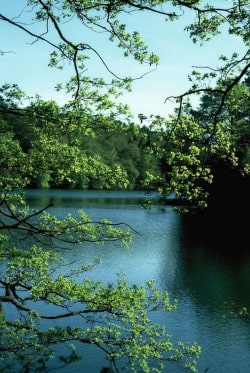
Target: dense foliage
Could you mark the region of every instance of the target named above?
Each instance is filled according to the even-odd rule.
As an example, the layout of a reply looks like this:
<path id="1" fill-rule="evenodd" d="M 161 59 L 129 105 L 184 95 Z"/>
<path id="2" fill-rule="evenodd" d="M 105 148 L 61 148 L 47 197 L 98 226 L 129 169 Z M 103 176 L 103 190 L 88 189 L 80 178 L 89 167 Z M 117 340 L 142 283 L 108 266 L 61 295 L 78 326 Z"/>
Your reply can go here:
<path id="1" fill-rule="evenodd" d="M 17 167 L 23 169 L 27 187 L 44 188 L 112 189 L 145 189 L 146 174 L 149 169 L 156 176 L 161 172 L 156 158 L 141 147 L 145 137 L 145 130 L 130 123 L 126 124 L 111 117 L 106 117 L 99 115 L 91 116 L 79 111 L 75 117 L 71 116 L 69 124 L 69 111 L 64 107 L 60 108 L 55 102 L 44 102 L 37 97 L 26 109 L 21 109 L 21 103 L 25 96 L 17 87 L 6 85 L 1 88 L 2 94 L 2 106 L 0 116 L 1 124 L 0 128 L 2 142 L 12 149 L 18 146 L 20 163 Z M 2 168 L 10 169 L 13 158 L 7 155 L 2 154 Z M 13 103 L 13 90 L 20 99 L 19 105 Z M 29 168 L 25 172 L 25 165 L 29 162 Z M 44 152 L 48 154 L 49 158 L 44 156 Z M 10 113 L 10 104 L 12 109 Z"/>
<path id="2" fill-rule="evenodd" d="M 1 236 L 0 254 L 1 260 L 0 329 L 1 333 L 0 344 L 0 368 L 4 371 L 45 371 L 50 367 L 61 367 L 79 360 L 77 346 L 84 344 L 95 346 L 102 350 L 116 371 L 124 368 L 130 371 L 151 371 L 151 366 L 156 371 L 161 371 L 165 362 L 175 362 L 188 369 L 196 371 L 196 358 L 200 353 L 200 347 L 195 343 L 179 343 L 175 345 L 165 329 L 150 320 L 150 313 L 158 310 L 170 312 L 176 308 L 176 301 L 171 301 L 169 293 L 159 291 L 151 279 L 144 285 L 129 286 L 125 278 L 118 275 L 117 284 L 104 285 L 100 282 L 88 280 L 86 272 L 98 264 L 98 258 L 93 258 L 93 263 L 85 263 L 83 254 L 82 262 L 77 269 L 70 269 L 70 264 L 61 259 L 60 252 L 74 245 L 93 243 L 123 242 L 126 247 L 131 239 L 132 229 L 123 224 L 113 223 L 106 220 L 94 222 L 81 210 L 77 216 L 68 215 L 63 219 L 51 214 L 47 211 L 53 204 L 46 206 L 41 210 L 32 210 L 26 202 L 25 193 L 17 193 L 15 189 L 23 189 L 39 177 L 44 182 L 47 178 L 41 172 L 48 172 L 47 182 L 54 180 L 73 182 L 75 177 L 79 178 L 88 162 L 92 162 L 90 172 L 98 172 L 103 162 L 94 163 L 96 156 L 82 152 L 81 131 L 83 137 L 87 127 L 79 125 L 75 126 L 68 122 L 55 104 L 41 102 L 51 114 L 56 121 L 49 121 L 37 110 L 26 109 L 25 116 L 22 110 L 12 107 L 6 114 L 6 119 L 2 119 L 1 176 L 0 224 Z M 65 345 L 63 355 L 53 359 L 56 346 Z M 109 176 L 117 187 L 117 178 L 123 182 L 127 178 L 117 173 Z M 19 113 L 22 130 L 18 133 L 17 111 Z M 34 114 L 33 125 L 29 122 Z M 68 319 L 67 326 L 61 321 Z M 100 181 L 99 172 L 96 182 Z M 66 275 L 65 266 L 69 266 Z M 25 124 L 27 130 L 22 132 Z"/>
<path id="3" fill-rule="evenodd" d="M 203 208 L 207 206 L 209 192 L 213 192 L 223 185 L 224 174 L 228 175 L 227 184 L 233 179 L 245 185 L 249 171 L 249 49 L 249 1 L 236 0 L 228 1 L 222 6 L 216 2 L 166 0 L 142 1 L 22 0 L 23 9 L 17 14 L 0 13 L 0 22 L 9 25 L 32 39 L 30 43 L 33 49 L 41 42 L 48 47 L 50 67 L 62 69 L 70 61 L 74 76 L 65 84 L 59 83 L 55 89 L 66 91 L 71 98 L 67 105 L 60 107 L 54 102 L 43 101 L 40 97 L 27 98 L 16 85 L 3 84 L 0 94 L 1 129 L 0 146 L 0 256 L 1 260 L 0 293 L 0 369 L 4 371 L 46 371 L 56 355 L 56 346 L 65 345 L 70 351 L 58 357 L 61 367 L 78 359 L 77 348 L 79 344 L 90 344 L 104 351 L 116 372 L 124 369 L 137 372 L 161 371 L 164 363 L 175 362 L 192 371 L 197 371 L 196 361 L 202 349 L 196 344 L 172 343 L 171 338 L 166 331 L 149 318 L 152 311 L 173 311 L 177 303 L 170 301 L 169 293 L 159 291 L 150 279 L 144 286 L 129 286 L 123 277 L 118 277 L 117 284 L 105 284 L 88 280 L 85 274 L 96 263 L 83 263 L 78 270 L 64 272 L 67 264 L 60 261 L 60 251 L 73 245 L 122 241 L 127 245 L 131 237 L 131 229 L 121 224 L 115 225 L 106 220 L 94 222 L 81 210 L 77 216 L 68 215 L 61 219 L 49 213 L 47 205 L 40 211 L 30 209 L 22 191 L 29 186 L 50 187 L 111 188 L 141 188 L 146 183 L 151 188 L 159 188 L 165 198 L 172 191 L 192 205 Z M 168 118 L 152 117 L 150 127 L 141 129 L 130 123 L 128 106 L 116 103 L 123 89 L 131 90 L 132 77 L 120 77 L 112 71 L 88 37 L 90 31 L 96 35 L 104 34 L 122 50 L 125 56 L 150 65 L 158 64 L 158 57 L 148 49 L 140 34 L 126 25 L 123 17 L 127 14 L 140 16 L 143 12 L 155 13 L 168 22 L 174 21 L 187 12 L 191 19 L 186 28 L 194 42 L 204 42 L 223 32 L 239 38 L 245 47 L 244 55 L 235 53 L 230 57 L 221 56 L 221 66 L 207 69 L 204 73 L 195 71 L 190 75 L 191 89 L 175 98 L 178 105 L 176 113 Z M 93 54 L 111 75 L 111 80 L 86 75 Z M 200 106 L 193 109 L 188 97 L 201 94 Z M 72 22 L 72 30 L 79 30 L 79 40 L 68 34 Z M 77 327 L 69 323 L 72 318 L 81 321 Z M 9 51 L 0 50 L 1 58 Z M 60 321 L 68 319 L 66 326 Z"/>
<path id="4" fill-rule="evenodd" d="M 8 146 L 8 150 L 2 147 L 2 168 L 13 170 L 13 162 L 20 163 L 15 165 L 17 173 L 23 172 L 26 187 L 45 188 L 115 189 L 157 189 L 166 197 L 172 193 L 195 206 L 206 207 L 208 197 L 210 204 L 224 198 L 220 192 L 227 176 L 228 197 L 235 187 L 246 189 L 249 181 L 249 94 L 249 78 L 230 91 L 218 118 L 219 123 L 215 125 L 208 120 L 218 108 L 219 100 L 216 92 L 211 95 L 204 93 L 199 107 L 194 110 L 190 104 L 185 105 L 185 112 L 178 119 L 174 116 L 169 118 L 153 117 L 149 127 L 123 122 L 111 117 L 86 114 L 80 111 L 73 117 L 71 112 L 70 122 L 67 107 L 60 107 L 54 102 L 44 102 L 38 97 L 24 109 L 20 107 L 26 95 L 16 87 L 5 85 L 1 88 L 1 140 L 3 145 Z M 49 158 L 43 156 L 45 151 Z M 7 175 L 3 174 L 6 182 Z M 13 160 L 15 153 L 17 160 Z"/>
<path id="5" fill-rule="evenodd" d="M 250 95 L 249 78 L 232 89 L 225 99 L 223 107 L 217 117 L 216 122 L 210 121 L 220 104 L 218 93 L 204 93 L 199 106 L 195 110 L 189 102 L 184 106 L 182 114 L 177 117 L 173 115 L 171 119 L 153 118 L 148 136 L 156 130 L 158 135 L 151 150 L 161 163 L 161 171 L 164 177 L 157 177 L 149 176 L 149 184 L 153 183 L 166 198 L 173 191 L 180 198 L 184 198 L 186 202 L 194 206 L 202 208 L 209 206 L 221 204 L 223 207 L 235 198 L 234 195 L 240 193 L 245 196 L 249 187 L 250 161 L 250 132 L 249 103 Z"/>

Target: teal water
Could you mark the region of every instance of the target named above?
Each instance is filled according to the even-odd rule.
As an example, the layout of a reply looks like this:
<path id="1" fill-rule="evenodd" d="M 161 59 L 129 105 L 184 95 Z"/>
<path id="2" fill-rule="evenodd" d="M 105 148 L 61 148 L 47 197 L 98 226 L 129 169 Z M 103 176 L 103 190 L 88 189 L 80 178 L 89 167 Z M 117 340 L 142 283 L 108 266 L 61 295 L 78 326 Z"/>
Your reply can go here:
<path id="1" fill-rule="evenodd" d="M 83 262 L 90 262 L 95 255 L 102 259 L 102 263 L 87 275 L 92 279 L 100 279 L 105 282 L 114 282 L 118 272 L 125 272 L 129 284 L 141 284 L 150 279 L 155 279 L 159 288 L 169 291 L 178 302 L 177 310 L 169 314 L 158 314 L 157 321 L 165 325 L 174 340 L 197 341 L 202 347 L 202 354 L 199 360 L 199 371 L 213 373 L 250 373 L 250 321 L 226 314 L 225 302 L 234 303 L 239 307 L 246 306 L 250 310 L 250 254 L 236 246 L 232 251 L 232 242 L 228 242 L 210 232 L 208 226 L 204 232 L 194 226 L 190 229 L 190 221 L 177 214 L 171 206 L 160 209 L 156 205 L 150 210 L 143 210 L 140 205 L 145 197 L 142 192 L 115 192 L 44 190 L 30 190 L 27 195 L 32 206 L 41 207 L 54 198 L 54 206 L 51 211 L 60 217 L 68 213 L 74 214 L 80 209 L 84 209 L 95 221 L 106 217 L 116 223 L 124 222 L 130 225 L 137 233 L 127 252 L 113 244 L 99 246 L 87 244 L 75 247 L 69 251 L 61 251 L 63 256 L 76 266 Z M 64 373 L 76 372 L 99 373 L 102 367 L 107 365 L 102 355 L 91 347 L 79 347 L 83 358 L 80 364 L 75 364 L 60 371 Z M 175 365 L 167 365 L 164 372 L 180 372 Z M 62 267 L 62 272 L 67 270 Z"/>

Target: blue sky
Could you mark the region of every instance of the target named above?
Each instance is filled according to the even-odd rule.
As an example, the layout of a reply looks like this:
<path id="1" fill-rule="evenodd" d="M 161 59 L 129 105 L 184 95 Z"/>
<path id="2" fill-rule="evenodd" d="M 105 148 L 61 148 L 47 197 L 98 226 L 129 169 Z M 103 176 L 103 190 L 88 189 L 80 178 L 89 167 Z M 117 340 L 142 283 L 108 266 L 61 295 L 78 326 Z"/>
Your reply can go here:
<path id="1" fill-rule="evenodd" d="M 129 104 L 135 116 L 140 113 L 147 115 L 153 114 L 168 115 L 173 109 L 173 105 L 164 102 L 166 97 L 180 94 L 189 87 L 188 75 L 193 70 L 192 66 L 217 66 L 218 55 L 225 54 L 230 56 L 234 51 L 245 51 L 239 39 L 224 35 L 217 37 L 203 46 L 193 44 L 188 35 L 183 29 L 187 22 L 192 21 L 191 14 L 187 14 L 181 21 L 170 23 L 164 22 L 164 18 L 151 14 L 144 15 L 140 13 L 126 18 L 130 28 L 140 32 L 149 45 L 149 49 L 160 56 L 160 64 L 158 68 L 133 83 L 133 93 L 127 93 L 123 96 L 122 101 Z M 72 75 L 71 67 L 67 65 L 62 72 L 48 67 L 48 47 L 39 42 L 31 45 L 31 38 L 6 23 L 1 22 L 0 43 L 0 51 L 12 51 L 0 57 L 0 85 L 6 82 L 18 84 L 23 91 L 32 96 L 37 93 L 44 99 L 54 99 L 60 104 L 66 102 L 66 97 L 61 93 L 56 93 L 53 88 L 58 82 L 66 80 Z M 149 71 L 150 67 L 141 65 L 131 59 L 124 59 L 121 52 L 99 34 L 92 35 L 84 33 L 83 38 L 76 26 L 71 27 L 67 24 L 67 32 L 76 38 L 93 45 L 102 55 L 107 63 L 117 75 L 138 77 Z M 13 17 L 19 15 L 25 3 L 23 0 L 11 0 L 0 3 L 0 13 Z M 88 73 L 99 76 L 108 74 L 93 56 L 88 67 Z"/>

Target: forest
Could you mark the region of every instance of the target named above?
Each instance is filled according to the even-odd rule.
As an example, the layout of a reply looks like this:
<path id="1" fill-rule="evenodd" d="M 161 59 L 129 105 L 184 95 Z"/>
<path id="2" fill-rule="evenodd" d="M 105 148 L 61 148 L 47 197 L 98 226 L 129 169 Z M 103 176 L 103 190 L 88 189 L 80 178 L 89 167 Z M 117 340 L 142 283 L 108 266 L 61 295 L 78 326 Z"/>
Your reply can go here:
<path id="1" fill-rule="evenodd" d="M 188 203 L 205 208 L 209 199 L 210 204 L 231 200 L 231 195 L 240 193 L 245 196 L 249 187 L 249 167 L 250 159 L 249 140 L 250 136 L 249 115 L 250 110 L 249 103 L 250 80 L 247 76 L 244 81 L 233 88 L 226 98 L 223 107 L 217 119 L 221 124 L 214 131 L 213 124 L 208 121 L 221 103 L 216 91 L 212 96 L 204 93 L 199 107 L 195 109 L 188 103 L 183 111 L 181 120 L 176 126 L 176 119 L 166 119 L 159 116 L 151 116 L 149 125 L 144 125 L 145 118 L 141 120 L 141 126 L 130 121 L 124 122 L 114 117 L 94 114 L 86 114 L 84 110 L 77 112 L 76 117 L 69 118 L 68 107 L 60 107 L 54 101 L 47 102 L 38 97 L 28 106 L 23 109 L 21 103 L 26 94 L 18 88 L 5 84 L 0 90 L 1 108 L 0 112 L 2 144 L 8 144 L 8 148 L 2 147 L 1 156 L 1 168 L 13 171 L 13 166 L 18 175 L 22 171 L 28 188 L 62 188 L 99 190 L 103 189 L 158 190 L 165 199 L 171 193 L 176 193 L 176 199 L 184 199 Z M 19 148 L 19 155 L 14 161 L 9 150 Z M 27 163 L 30 167 L 25 171 Z M 44 153 L 50 156 L 45 158 Z"/>
<path id="2" fill-rule="evenodd" d="M 159 290 L 153 280 L 149 279 L 145 284 L 133 285 L 122 274 L 118 275 L 116 284 L 88 279 L 88 273 L 99 262 L 96 257 L 75 269 L 61 259 L 60 251 L 80 245 L 104 244 L 117 245 L 117 249 L 129 247 L 135 232 L 125 221 L 113 223 L 107 219 L 93 220 L 82 209 L 75 215 L 65 214 L 62 218 L 53 213 L 53 200 L 40 208 L 32 209 L 26 197 L 26 190 L 31 188 L 97 190 L 133 190 L 158 191 L 164 204 L 171 193 L 181 202 L 181 211 L 184 217 L 193 218 L 191 228 L 199 234 L 201 225 L 213 236 L 223 225 L 229 237 L 238 224 L 241 239 L 247 235 L 247 221 L 239 212 L 249 208 L 250 138 L 249 115 L 250 111 L 249 44 L 250 4 L 248 0 L 212 1 L 180 0 L 106 0 L 23 0 L 15 4 L 20 7 L 18 14 L 10 2 L 0 7 L 0 24 L 7 36 L 13 28 L 23 44 L 28 44 L 33 52 L 22 57 L 18 63 L 24 64 L 36 54 L 48 56 L 47 66 L 54 71 L 66 71 L 69 66 L 72 73 L 70 79 L 57 84 L 54 91 L 66 93 L 68 102 L 60 106 L 56 101 L 43 99 L 39 92 L 32 96 L 12 80 L 13 71 L 2 81 L 0 91 L 0 372 L 47 372 L 52 369 L 65 367 L 81 359 L 76 346 L 92 346 L 104 353 L 108 362 L 107 372 L 163 372 L 171 363 L 190 372 L 198 372 L 197 362 L 203 348 L 196 342 L 186 342 L 172 337 L 164 327 L 155 321 L 155 313 L 169 313 L 176 309 L 177 303 L 167 291 Z M 132 119 L 127 103 L 117 103 L 124 91 L 130 92 L 135 78 L 128 75 L 118 76 L 99 51 L 94 41 L 102 37 L 122 52 L 121 65 L 125 59 L 132 59 L 140 65 L 154 68 L 160 63 L 158 56 L 150 51 L 144 38 L 134 27 L 143 14 L 158 16 L 163 23 L 174 24 L 187 15 L 185 30 L 194 44 L 205 44 L 224 33 L 244 46 L 229 56 L 221 55 L 214 66 L 198 66 L 188 77 L 190 87 L 181 94 L 165 98 L 174 102 L 175 108 L 169 116 L 139 114 L 137 119 Z M 93 60 L 97 60 L 107 75 L 93 76 L 91 66 Z M 12 52 L 11 36 L 9 48 L 0 46 L 0 58 L 4 61 Z M 213 219 L 213 227 L 200 219 L 201 214 Z M 28 83 L 33 86 L 37 83 L 28 74 Z M 35 78 L 39 77 L 38 66 L 34 66 Z M 62 357 L 59 352 L 62 345 L 65 351 Z M 128 23 L 133 17 L 135 24 Z"/>
<path id="3" fill-rule="evenodd" d="M 29 179 L 27 187 L 34 188 L 105 189 L 145 189 L 146 176 L 149 171 L 156 176 L 160 176 L 160 167 L 157 160 L 153 154 L 148 152 L 144 144 L 149 141 L 150 131 L 147 127 L 140 127 L 131 123 L 126 124 L 111 117 L 97 116 L 89 116 L 79 113 L 76 126 L 75 133 L 61 133 L 57 126 L 63 116 L 67 117 L 67 113 L 54 102 L 43 102 L 39 100 L 23 110 L 17 107 L 11 114 L 6 110 L 7 106 L 2 95 L 1 116 L 1 137 L 10 136 L 13 143 L 19 146 L 24 158 L 28 158 L 30 162 L 35 158 L 34 172 L 24 175 Z M 47 151 L 50 157 L 50 163 L 42 160 L 44 151 Z M 59 163 L 51 162 L 52 159 L 57 159 L 61 153 Z M 47 115 L 53 118 L 53 123 L 48 122 Z M 60 142 L 62 148 L 59 154 L 58 146 Z M 8 162 L 12 162 L 10 158 L 5 165 L 9 169 Z M 44 146 L 49 146 L 47 150 Z"/>

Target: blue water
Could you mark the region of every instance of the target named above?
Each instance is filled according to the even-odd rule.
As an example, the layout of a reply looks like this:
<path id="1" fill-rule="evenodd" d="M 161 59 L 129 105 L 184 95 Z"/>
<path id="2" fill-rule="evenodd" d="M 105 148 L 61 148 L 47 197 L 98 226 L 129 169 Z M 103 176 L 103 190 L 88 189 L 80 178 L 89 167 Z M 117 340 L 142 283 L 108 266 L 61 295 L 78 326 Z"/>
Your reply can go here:
<path id="1" fill-rule="evenodd" d="M 103 262 L 87 275 L 92 279 L 100 279 L 106 283 L 116 281 L 117 273 L 124 272 L 129 284 L 141 284 L 150 279 L 155 279 L 159 288 L 169 291 L 178 302 L 177 310 L 168 314 L 159 313 L 156 320 L 166 326 L 169 333 L 173 335 L 173 340 L 196 341 L 203 347 L 198 366 L 200 372 L 223 373 L 250 373 L 250 324 L 248 320 L 228 315 L 224 302 L 234 303 L 238 307 L 247 306 L 250 310 L 250 254 L 242 253 L 236 246 L 234 253 L 227 251 L 227 243 L 221 244 L 221 238 L 217 241 L 216 237 L 204 235 L 200 231 L 192 235 L 185 225 L 185 220 L 169 206 L 159 209 L 159 206 L 153 206 L 151 210 L 142 209 L 140 204 L 145 197 L 142 192 L 115 192 L 43 190 L 33 190 L 28 193 L 31 205 L 40 207 L 47 203 L 53 196 L 55 204 L 51 211 L 59 216 L 63 216 L 68 213 L 75 214 L 79 209 L 83 209 L 95 220 L 106 218 L 116 222 L 126 222 L 137 232 L 127 252 L 115 244 L 107 244 L 100 246 L 86 244 L 75 247 L 70 251 L 62 251 L 61 255 L 77 266 L 81 263 L 91 261 L 94 256 L 99 256 Z M 80 364 L 75 364 L 60 371 L 64 373 L 78 372 L 99 373 L 102 367 L 107 365 L 102 353 L 97 352 L 94 347 L 79 347 L 83 358 Z M 167 365 L 164 372 L 179 372 L 177 365 Z M 62 267 L 62 272 L 67 270 Z"/>

